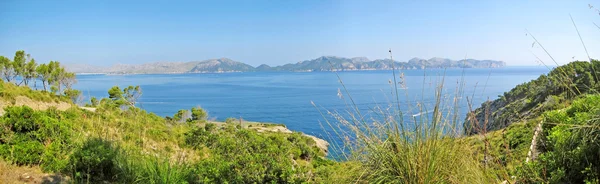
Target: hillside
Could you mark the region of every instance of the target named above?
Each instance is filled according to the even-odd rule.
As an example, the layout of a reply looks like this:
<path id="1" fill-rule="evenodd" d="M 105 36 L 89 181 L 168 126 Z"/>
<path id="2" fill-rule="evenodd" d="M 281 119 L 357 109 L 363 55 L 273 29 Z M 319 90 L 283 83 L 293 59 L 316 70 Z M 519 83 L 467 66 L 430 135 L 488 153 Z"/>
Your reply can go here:
<path id="1" fill-rule="evenodd" d="M 476 109 L 469 115 L 465 121 L 465 132 L 468 134 L 475 134 L 482 131 L 488 131 L 497 130 L 506 127 L 512 123 L 534 118 L 540 116 L 543 112 L 556 109 L 561 108 L 568 104 L 573 100 L 584 94 L 592 94 L 600 92 L 600 62 L 594 59 L 592 63 L 584 61 L 577 61 L 555 68 L 546 75 L 542 75 L 537 79 L 518 85 L 495 100 L 486 102 Z"/>
<path id="2" fill-rule="evenodd" d="M 519 85 L 500 96 L 496 100 L 483 103 L 480 107 L 468 114 L 464 124 L 464 131 L 468 136 L 461 138 L 472 145 L 479 160 L 493 169 L 493 174 L 513 176 L 505 181 L 512 183 L 598 183 L 600 179 L 600 108 L 600 60 L 589 61 L 575 61 L 565 65 L 554 68 L 546 75 L 542 75 L 537 79 Z"/>
<path id="3" fill-rule="evenodd" d="M 0 116 L 0 181 L 21 182 L 50 181 L 88 182 L 133 183 L 153 183 L 157 181 L 164 183 L 208 183 L 229 181 L 262 183 L 273 181 L 314 181 L 318 179 L 315 175 L 316 169 L 330 162 L 324 159 L 328 143 L 318 138 L 289 130 L 282 125 L 244 122 L 242 126 L 235 121 L 221 122 L 209 122 L 205 111 L 198 108 L 192 108 L 188 115 L 169 117 L 160 117 L 131 105 L 124 95 L 129 95 L 128 90 L 108 92 L 113 96 L 87 104 L 96 110 L 91 111 L 78 108 L 65 97 L 44 91 L 39 91 L 0 80 L 0 102 L 4 112 Z M 32 165 L 34 169 L 21 168 Z M 232 168 L 240 171 L 231 173 Z M 4 169 L 11 168 L 13 172 Z"/>
<path id="4" fill-rule="evenodd" d="M 428 60 L 418 58 L 414 58 L 406 62 L 392 61 L 388 59 L 384 59 L 370 60 L 364 57 L 347 58 L 332 56 L 324 56 L 318 58 L 285 65 L 272 67 L 264 64 L 257 67 L 254 67 L 244 63 L 225 58 L 191 62 L 159 62 L 133 65 L 123 64 L 119 64 L 109 67 L 98 67 L 80 64 L 66 66 L 71 72 L 82 73 L 100 73 L 123 74 L 187 73 L 210 73 L 233 72 L 272 71 L 291 71 L 295 72 L 318 71 L 330 71 L 335 70 L 339 71 L 362 70 L 390 70 L 394 67 L 408 69 L 439 68 L 489 68 L 504 67 L 505 63 L 501 61 L 468 59 L 466 60 L 453 60 L 441 58 L 432 58 Z"/>
<path id="5" fill-rule="evenodd" d="M 78 73 L 96 73 L 131 74 L 177 73 L 213 73 L 230 72 L 253 71 L 255 67 L 239 62 L 237 62 L 227 58 L 221 58 L 219 59 L 213 59 L 201 61 L 185 62 L 158 62 L 135 65 L 129 64 L 119 64 L 109 67 L 98 67 L 87 65 L 71 65 L 67 67 L 70 71 Z"/>

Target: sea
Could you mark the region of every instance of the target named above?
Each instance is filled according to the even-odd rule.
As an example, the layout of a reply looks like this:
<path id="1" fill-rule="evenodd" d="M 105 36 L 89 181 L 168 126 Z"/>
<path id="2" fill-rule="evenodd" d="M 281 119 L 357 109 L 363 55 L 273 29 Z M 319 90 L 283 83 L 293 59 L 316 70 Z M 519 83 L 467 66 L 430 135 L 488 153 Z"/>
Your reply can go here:
<path id="1" fill-rule="evenodd" d="M 332 131 L 331 125 L 336 126 L 341 123 L 340 117 L 348 120 L 354 118 L 366 121 L 377 121 L 382 114 L 402 112 L 404 121 L 409 121 L 431 113 L 436 100 L 436 95 L 440 95 L 442 111 L 459 113 L 461 121 L 468 111 L 478 107 L 487 100 L 494 100 L 517 85 L 534 79 L 550 71 L 545 67 L 506 67 L 502 68 L 485 68 L 404 70 L 321 72 L 260 72 L 165 74 L 93 75 L 78 74 L 75 89 L 81 90 L 85 100 L 93 96 L 99 98 L 108 97 L 108 89 L 114 86 L 125 87 L 138 84 L 142 90 L 142 96 L 138 99 L 137 106 L 149 112 L 162 116 L 173 116 L 178 110 L 200 107 L 208 111 L 210 120 L 222 121 L 230 117 L 251 121 L 285 124 L 290 130 L 303 132 L 328 140 Z M 335 142 L 340 140 L 329 140 Z"/>

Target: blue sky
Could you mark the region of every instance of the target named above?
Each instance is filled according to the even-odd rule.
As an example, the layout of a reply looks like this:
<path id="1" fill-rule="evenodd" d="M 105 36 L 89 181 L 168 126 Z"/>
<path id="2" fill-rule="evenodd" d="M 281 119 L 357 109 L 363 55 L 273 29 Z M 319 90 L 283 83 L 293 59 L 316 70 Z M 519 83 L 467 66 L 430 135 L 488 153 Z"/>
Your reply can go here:
<path id="1" fill-rule="evenodd" d="M 13 57 L 15 50 L 24 49 L 40 62 L 56 60 L 66 63 L 78 63 L 100 65 L 109 65 L 117 63 L 140 63 L 162 61 L 193 61 L 226 57 L 256 66 L 262 64 L 277 65 L 311 59 L 325 55 L 348 57 L 364 56 L 372 59 L 389 58 L 387 50 L 393 48 L 395 60 L 404 61 L 414 57 L 428 58 L 443 57 L 454 59 L 469 58 L 502 60 L 511 65 L 537 65 L 533 52 L 546 62 L 551 63 L 549 57 L 537 46 L 532 47 L 533 39 L 526 35 L 526 28 L 534 35 L 559 63 L 565 63 L 573 59 L 588 60 L 569 15 L 572 15 L 592 57 L 600 58 L 600 30 L 593 23 L 600 25 L 600 14 L 589 8 L 588 3 L 600 7 L 600 2 L 576 0 L 568 1 L 336 1 L 307 0 L 297 1 L 101 1 L 36 1 L 2 0 L 0 4 L 0 55 Z"/>

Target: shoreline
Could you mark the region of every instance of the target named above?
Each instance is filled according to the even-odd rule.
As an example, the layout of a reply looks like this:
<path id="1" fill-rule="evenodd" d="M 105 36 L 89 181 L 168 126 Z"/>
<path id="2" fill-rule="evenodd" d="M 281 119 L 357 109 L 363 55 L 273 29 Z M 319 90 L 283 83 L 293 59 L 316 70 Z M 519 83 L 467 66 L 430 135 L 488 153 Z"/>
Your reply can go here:
<path id="1" fill-rule="evenodd" d="M 327 157 L 328 153 L 328 148 L 330 144 L 329 142 L 313 135 L 307 134 L 303 132 L 299 131 L 293 131 L 287 128 L 288 127 L 284 124 L 270 123 L 258 122 L 242 120 L 242 121 L 237 120 L 231 123 L 236 125 L 241 123 L 241 127 L 246 129 L 255 130 L 260 133 L 263 132 L 275 132 L 291 134 L 291 133 L 298 132 L 305 136 L 310 138 L 314 140 L 316 145 L 315 146 L 319 148 Z M 206 123 L 211 123 L 215 124 L 219 127 L 224 126 L 227 122 L 217 121 L 209 121 Z"/>
<path id="2" fill-rule="evenodd" d="M 75 74 L 80 75 L 158 75 L 181 74 L 214 74 L 237 73 L 301 73 L 324 72 L 350 72 L 373 71 L 390 71 L 393 69 L 341 69 L 339 70 L 309 70 L 303 71 L 305 70 L 297 71 L 267 71 L 269 70 L 263 71 L 217 71 L 209 72 L 211 71 L 203 72 L 172 72 L 156 73 L 152 72 L 146 73 L 113 73 L 91 72 L 75 72 Z M 401 69 L 399 68 L 395 70 L 415 70 L 438 69 L 489 69 L 521 67 L 538 67 L 536 66 L 504 66 L 502 67 L 471 67 L 467 68 L 455 67 L 443 68 L 439 67 L 431 68 L 405 68 Z"/>

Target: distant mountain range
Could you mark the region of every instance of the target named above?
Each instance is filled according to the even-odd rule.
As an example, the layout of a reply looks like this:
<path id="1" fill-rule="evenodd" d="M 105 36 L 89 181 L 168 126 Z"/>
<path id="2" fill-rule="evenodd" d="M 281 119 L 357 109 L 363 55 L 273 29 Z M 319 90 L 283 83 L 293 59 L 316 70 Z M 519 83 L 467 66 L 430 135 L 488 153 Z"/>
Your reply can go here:
<path id="1" fill-rule="evenodd" d="M 492 60 L 477 60 L 473 59 L 459 60 L 454 60 L 442 58 L 433 58 L 429 59 L 413 58 L 406 62 L 393 61 L 389 59 L 384 59 L 370 60 L 365 57 L 346 58 L 333 56 L 323 56 L 318 58 L 285 65 L 272 67 L 264 64 L 256 67 L 226 58 L 212 59 L 202 61 L 182 62 L 157 62 L 141 64 L 117 64 L 110 67 L 102 67 L 78 64 L 70 65 L 66 66 L 67 70 L 77 73 L 95 73 L 118 74 L 155 74 L 178 73 L 213 73 L 236 72 L 275 71 L 305 72 L 320 71 L 340 71 L 363 70 L 390 70 L 394 67 L 398 68 L 409 69 L 440 68 L 496 68 L 506 66 L 505 62 Z"/>

